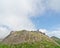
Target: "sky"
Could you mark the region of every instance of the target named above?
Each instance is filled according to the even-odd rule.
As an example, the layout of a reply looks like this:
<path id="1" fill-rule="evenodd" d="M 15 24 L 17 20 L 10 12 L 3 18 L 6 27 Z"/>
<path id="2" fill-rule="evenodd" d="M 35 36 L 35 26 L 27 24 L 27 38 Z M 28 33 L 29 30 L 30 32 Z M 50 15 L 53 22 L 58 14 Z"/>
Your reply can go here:
<path id="1" fill-rule="evenodd" d="M 59 3 L 60 5 L 60 0 L 0 0 L 0 38 L 4 38 L 5 37 L 13 30 L 13 31 L 22 30 L 35 30 L 39 29 L 40 31 L 44 32 L 49 36 L 55 36 L 60 38 L 60 7 Z"/>

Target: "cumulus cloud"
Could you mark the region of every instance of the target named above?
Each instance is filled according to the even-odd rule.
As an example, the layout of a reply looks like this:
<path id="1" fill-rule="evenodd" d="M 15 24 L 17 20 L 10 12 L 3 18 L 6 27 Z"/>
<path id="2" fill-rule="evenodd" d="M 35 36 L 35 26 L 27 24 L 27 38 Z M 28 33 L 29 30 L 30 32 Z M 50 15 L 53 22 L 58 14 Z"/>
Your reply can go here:
<path id="1" fill-rule="evenodd" d="M 30 4 L 32 8 L 31 7 L 32 11 L 31 14 L 32 16 L 36 16 L 40 15 L 44 13 L 46 9 L 45 2 L 44 0 L 30 0 L 32 1 L 32 5 L 30 1 Z"/>
<path id="2" fill-rule="evenodd" d="M 41 29 L 38 31 L 42 31 L 40 32 L 44 33 L 50 37 L 54 36 L 60 38 L 60 29 L 57 29 L 49 31 L 50 30 L 45 29 Z"/>
<path id="3" fill-rule="evenodd" d="M 52 36 L 54 36 L 60 38 L 60 30 L 52 30 L 54 31 L 49 31 L 48 30 L 47 35 L 51 37 Z"/>
<path id="4" fill-rule="evenodd" d="M 53 10 L 57 12 L 60 12 L 60 0 L 48 0 L 47 2 L 48 8 Z"/>
<path id="5" fill-rule="evenodd" d="M 30 17 L 36 17 L 42 14 L 46 11 L 47 7 L 54 10 L 60 10 L 60 7 L 58 3 L 60 2 L 59 0 L 47 0 L 49 1 L 43 0 L 0 0 L 0 25 L 2 25 L 9 26 L 7 27 L 11 30 L 18 30 L 23 29 L 32 30 L 36 29 L 35 26 L 30 19 Z M 2 27 L 3 29 L 4 31 L 4 27 Z M 48 2 L 48 3 L 47 4 L 47 2 Z M 4 33 L 4 32 L 3 31 L 3 33 Z M 5 35 L 6 35 L 6 34 L 5 33 Z"/>
<path id="6" fill-rule="evenodd" d="M 45 29 L 39 29 L 39 31 L 41 31 L 43 33 L 47 33 L 47 30 Z"/>
<path id="7" fill-rule="evenodd" d="M 27 0 L 0 0 L 0 25 L 4 26 L 2 25 L 9 26 L 7 27 L 11 30 L 15 30 L 13 31 L 18 30 L 24 29 L 29 30 L 35 30 L 36 29 L 34 24 L 32 22 L 29 17 L 35 16 L 44 12 L 45 8 L 44 4 L 42 2 L 44 1 L 40 0 L 29 0 L 31 1 Z M 6 27 L 2 27 L 3 30 L 0 32 L 2 32 L 1 35 L 2 33 L 6 35 L 4 31 L 8 30 Z M 6 28 L 6 30 L 4 29 Z M 8 31 L 7 33 L 9 33 Z M 0 29 L 1 29 L 1 28 L 0 27 Z"/>
<path id="8" fill-rule="evenodd" d="M 42 2 L 44 1 L 40 0 L 29 0 L 31 1 L 27 0 L 1 0 L 0 3 L 0 8 L 1 6 L 0 11 L 0 24 L 9 25 L 7 26 L 13 27 L 18 29 L 18 28 L 22 29 L 20 28 L 24 29 L 24 28 L 28 29 L 33 28 L 31 29 L 35 28 L 33 23 L 32 22 L 29 18 L 29 16 L 35 16 L 42 13 L 43 11 L 44 13 L 45 7 L 43 3 Z M 27 28 L 27 26 L 28 26 L 28 27 Z"/>
<path id="9" fill-rule="evenodd" d="M 0 38 L 2 39 L 7 36 L 10 32 L 9 31 L 7 28 L 8 27 L 0 26 Z M 9 33 L 7 33 L 8 31 Z"/>

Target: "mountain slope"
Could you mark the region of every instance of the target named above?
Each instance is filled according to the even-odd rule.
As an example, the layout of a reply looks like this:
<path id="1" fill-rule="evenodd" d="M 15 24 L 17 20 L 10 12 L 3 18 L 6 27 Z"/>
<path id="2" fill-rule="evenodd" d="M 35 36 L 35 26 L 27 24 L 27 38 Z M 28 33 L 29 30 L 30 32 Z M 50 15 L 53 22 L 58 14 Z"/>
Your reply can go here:
<path id="1" fill-rule="evenodd" d="M 54 36 L 50 37 L 57 42 L 59 45 L 60 43 L 60 39 Z"/>
<path id="2" fill-rule="evenodd" d="M 8 36 L 2 41 L 3 45 L 1 46 L 0 44 L 1 48 L 2 46 L 8 46 L 6 47 L 14 46 L 10 48 L 16 47 L 14 48 L 60 48 L 60 45 L 58 44 L 54 41 L 52 41 L 54 40 L 50 38 L 43 33 L 42 33 L 38 31 L 29 31 L 21 30 L 23 31 L 19 31 L 11 32 L 9 36 Z M 5 45 L 5 44 L 6 44 L 7 45 Z"/>

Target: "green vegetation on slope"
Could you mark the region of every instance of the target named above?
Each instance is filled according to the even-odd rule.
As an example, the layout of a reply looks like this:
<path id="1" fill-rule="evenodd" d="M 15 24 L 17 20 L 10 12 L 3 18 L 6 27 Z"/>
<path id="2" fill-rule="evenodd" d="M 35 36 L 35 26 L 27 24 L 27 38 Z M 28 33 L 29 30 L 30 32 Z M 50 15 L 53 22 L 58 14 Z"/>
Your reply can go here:
<path id="1" fill-rule="evenodd" d="M 0 48 L 60 48 L 60 47 L 56 45 L 49 42 L 43 41 L 44 42 L 39 42 L 31 43 L 27 43 L 15 44 L 9 44 L 11 45 L 4 44 L 0 44 Z"/>
<path id="2" fill-rule="evenodd" d="M 54 36 L 50 37 L 57 42 L 59 45 L 60 43 L 60 39 Z"/>

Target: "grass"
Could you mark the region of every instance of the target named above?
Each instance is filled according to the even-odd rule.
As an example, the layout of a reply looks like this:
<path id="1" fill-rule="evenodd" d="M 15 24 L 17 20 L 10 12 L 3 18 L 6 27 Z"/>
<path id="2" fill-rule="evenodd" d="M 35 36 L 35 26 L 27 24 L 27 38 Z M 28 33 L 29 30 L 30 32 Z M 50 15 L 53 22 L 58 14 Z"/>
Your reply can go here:
<path id="1" fill-rule="evenodd" d="M 54 40 L 60 45 L 60 38 L 55 37 L 53 36 L 54 37 L 50 37 Z"/>
<path id="2" fill-rule="evenodd" d="M 33 43 L 28 43 L 26 42 L 27 43 L 15 44 L 6 44 L 0 43 L 0 48 L 60 48 L 60 47 L 50 42 L 44 41 L 40 42 L 33 42 L 35 43 L 31 42 Z"/>

